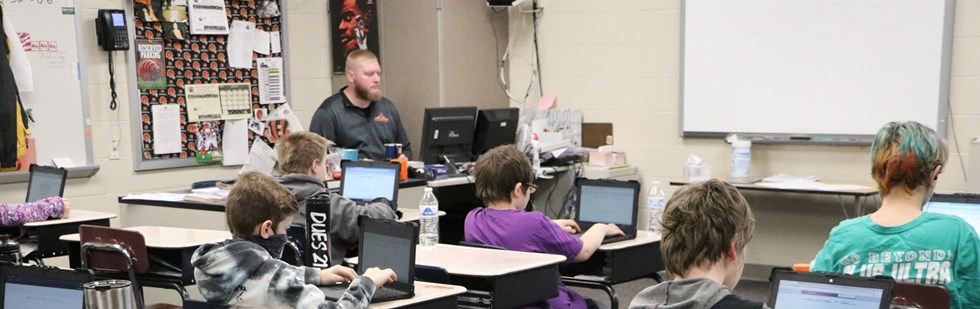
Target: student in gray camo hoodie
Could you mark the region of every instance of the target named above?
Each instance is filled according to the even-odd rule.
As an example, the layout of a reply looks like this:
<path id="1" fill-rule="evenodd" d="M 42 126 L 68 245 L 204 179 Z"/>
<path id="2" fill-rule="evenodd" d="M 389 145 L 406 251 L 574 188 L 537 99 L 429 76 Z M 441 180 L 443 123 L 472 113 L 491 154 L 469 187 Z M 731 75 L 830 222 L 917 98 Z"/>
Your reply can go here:
<path id="1" fill-rule="evenodd" d="M 278 178 L 279 183 L 292 191 L 299 204 L 299 214 L 293 219 L 293 225 L 306 227 L 306 198 L 328 190 L 323 182 L 327 175 L 326 152 L 330 142 L 316 133 L 301 131 L 291 133 L 278 140 L 277 147 L 279 170 L 285 175 Z M 359 240 L 359 229 L 356 218 L 363 215 L 373 218 L 388 219 L 396 219 L 396 214 L 387 200 L 371 203 L 361 206 L 338 194 L 330 194 L 329 251 L 330 265 L 339 265 L 350 248 L 356 246 Z"/>
<path id="2" fill-rule="evenodd" d="M 747 202 L 733 186 L 716 179 L 688 185 L 675 192 L 666 205 L 662 220 L 661 252 L 668 272 L 674 276 L 674 280 L 664 282 L 642 290 L 631 302 L 629 308 L 660 308 L 669 309 L 692 308 L 743 308 L 748 309 L 769 308 L 764 304 L 742 299 L 731 293 L 740 278 L 744 265 L 744 249 L 752 236 L 754 228 L 754 218 Z"/>
<path id="3" fill-rule="evenodd" d="M 228 196 L 226 208 L 226 220 L 233 237 L 223 242 L 202 245 L 194 253 L 191 259 L 199 290 L 207 302 L 261 308 L 367 308 L 375 290 L 384 284 L 396 280 L 396 274 L 390 269 L 370 268 L 359 278 L 353 269 L 341 266 L 335 266 L 325 269 L 292 266 L 279 259 L 287 240 L 285 232 L 298 210 L 296 201 L 288 190 L 271 177 L 257 172 L 249 172 L 242 175 Z M 347 291 L 336 303 L 326 300 L 324 294 L 315 285 L 332 284 L 337 282 L 352 282 Z"/>

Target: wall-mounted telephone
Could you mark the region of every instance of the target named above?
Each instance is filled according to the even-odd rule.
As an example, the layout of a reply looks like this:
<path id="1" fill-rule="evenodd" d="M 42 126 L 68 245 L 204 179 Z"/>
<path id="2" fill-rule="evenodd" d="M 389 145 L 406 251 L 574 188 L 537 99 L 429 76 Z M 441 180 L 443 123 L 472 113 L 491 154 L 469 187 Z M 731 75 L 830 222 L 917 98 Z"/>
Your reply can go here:
<path id="1" fill-rule="evenodd" d="M 102 49 L 107 51 L 120 50 L 129 50 L 129 41 L 128 30 L 126 24 L 125 12 L 122 10 L 115 10 L 99 9 L 96 21 L 97 38 L 99 45 Z"/>

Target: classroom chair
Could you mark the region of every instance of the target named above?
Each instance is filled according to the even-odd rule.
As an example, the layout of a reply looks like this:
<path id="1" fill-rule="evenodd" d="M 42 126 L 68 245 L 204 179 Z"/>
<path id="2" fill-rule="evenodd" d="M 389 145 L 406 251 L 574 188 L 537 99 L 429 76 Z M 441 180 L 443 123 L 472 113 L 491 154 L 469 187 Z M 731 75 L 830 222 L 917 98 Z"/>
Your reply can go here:
<path id="1" fill-rule="evenodd" d="M 436 266 L 420 265 L 415 265 L 415 276 L 417 280 L 435 283 L 446 284 L 451 284 L 450 280 L 450 276 L 447 270 L 444 268 Z"/>
<path id="2" fill-rule="evenodd" d="M 149 272 L 150 265 L 149 256 L 143 235 L 135 231 L 100 226 L 86 225 L 79 226 L 81 268 L 93 269 L 97 276 L 119 277 L 121 273 L 126 273 L 133 286 L 138 308 L 143 308 L 143 298 L 142 287 L 146 286 L 176 290 L 180 295 L 182 299 L 188 299 L 188 293 L 181 283 L 181 278 L 168 276 Z"/>
<path id="3" fill-rule="evenodd" d="M 567 286 L 568 286 L 602 290 L 608 295 L 610 303 L 610 308 L 619 308 L 618 303 L 618 297 L 612 285 L 607 282 L 596 280 L 584 279 L 565 276 L 561 276 L 561 281 Z M 458 245 L 465 246 L 476 247 L 489 249 L 508 250 L 505 248 L 486 244 L 464 241 L 460 241 Z"/>
<path id="4" fill-rule="evenodd" d="M 950 295 L 944 286 L 902 282 L 897 282 L 893 289 L 893 296 L 891 301 L 893 305 L 901 305 L 916 308 L 928 309 L 939 308 L 950 308 Z"/>

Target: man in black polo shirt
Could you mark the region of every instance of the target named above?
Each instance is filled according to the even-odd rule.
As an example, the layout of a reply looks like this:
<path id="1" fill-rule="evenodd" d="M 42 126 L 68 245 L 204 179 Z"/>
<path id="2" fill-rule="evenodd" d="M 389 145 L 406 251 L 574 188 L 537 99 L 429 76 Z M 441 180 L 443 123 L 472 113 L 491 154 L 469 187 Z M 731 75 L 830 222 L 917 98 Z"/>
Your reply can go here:
<path id="1" fill-rule="evenodd" d="M 381 69 L 376 56 L 370 50 L 355 50 L 348 55 L 346 62 L 346 74 L 348 85 L 335 94 L 327 98 L 315 112 L 311 121 L 310 130 L 334 142 L 338 147 L 358 149 L 359 157 L 377 160 L 385 160 L 385 143 L 402 143 L 402 156 L 407 160 L 412 158 L 410 143 L 397 110 L 392 102 L 381 95 L 380 80 Z"/>

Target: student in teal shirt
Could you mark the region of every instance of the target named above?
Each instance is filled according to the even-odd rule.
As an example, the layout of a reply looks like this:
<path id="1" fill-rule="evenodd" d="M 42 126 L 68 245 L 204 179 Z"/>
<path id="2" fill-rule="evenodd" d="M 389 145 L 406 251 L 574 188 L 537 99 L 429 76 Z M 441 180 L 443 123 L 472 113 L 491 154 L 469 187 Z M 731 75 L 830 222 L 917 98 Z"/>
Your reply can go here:
<path id="1" fill-rule="evenodd" d="M 813 271 L 836 272 L 864 276 L 886 275 L 894 277 L 897 281 L 946 286 L 951 298 L 951 308 L 980 308 L 980 241 L 974 229 L 958 216 L 922 212 L 922 207 L 930 198 L 948 157 L 948 150 L 944 140 L 933 130 L 915 122 L 891 122 L 879 130 L 871 146 L 872 176 L 878 185 L 883 200 L 880 208 L 872 214 L 843 221 L 831 231 L 829 238 L 814 260 Z"/>

